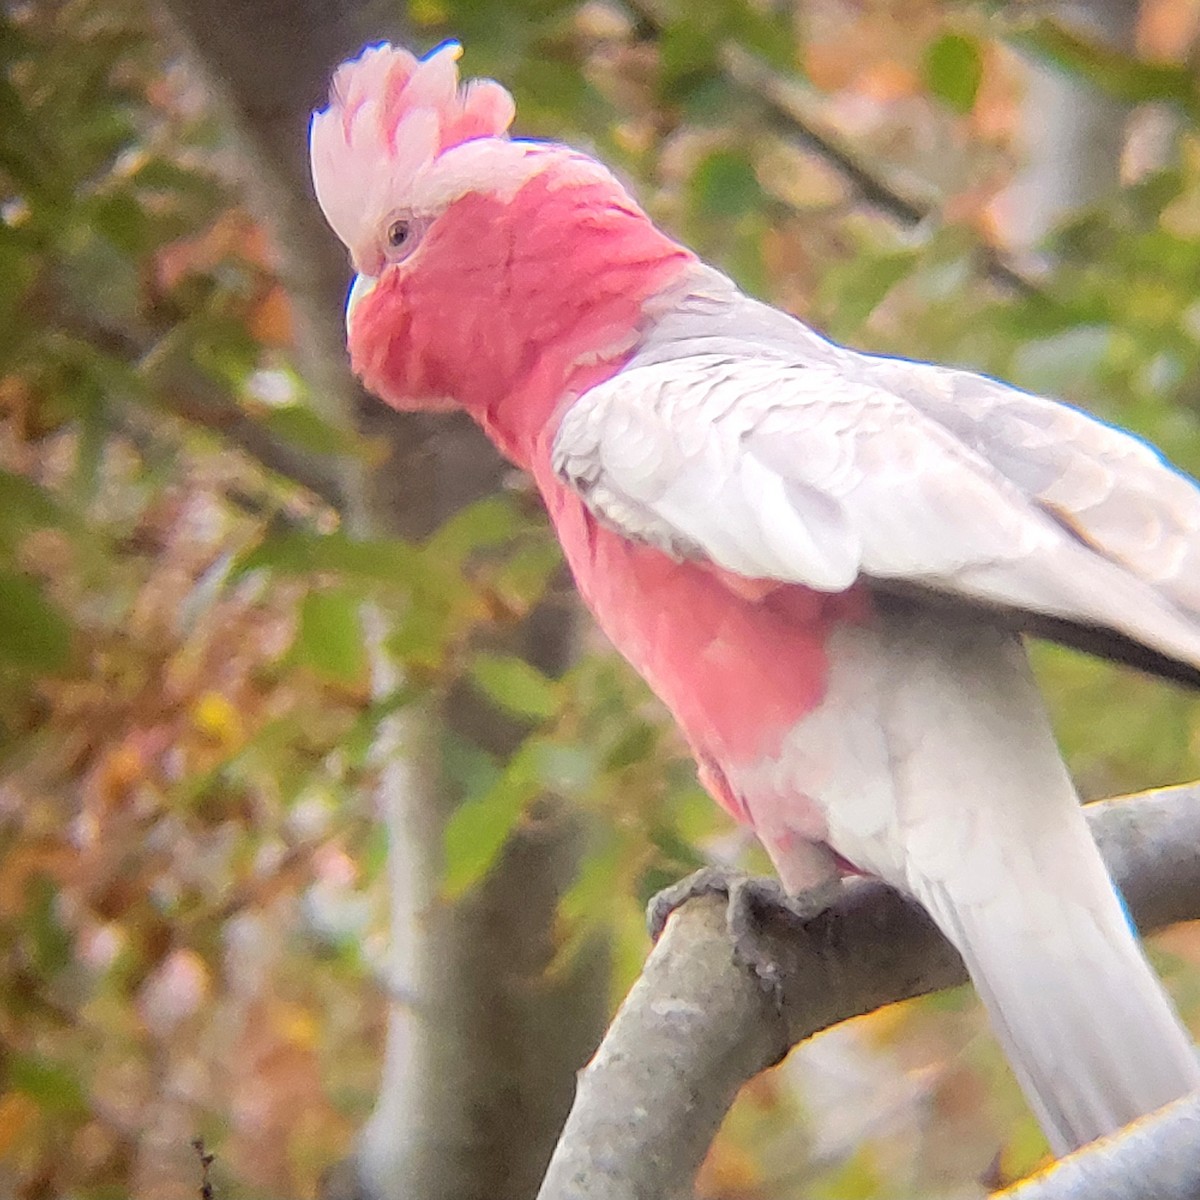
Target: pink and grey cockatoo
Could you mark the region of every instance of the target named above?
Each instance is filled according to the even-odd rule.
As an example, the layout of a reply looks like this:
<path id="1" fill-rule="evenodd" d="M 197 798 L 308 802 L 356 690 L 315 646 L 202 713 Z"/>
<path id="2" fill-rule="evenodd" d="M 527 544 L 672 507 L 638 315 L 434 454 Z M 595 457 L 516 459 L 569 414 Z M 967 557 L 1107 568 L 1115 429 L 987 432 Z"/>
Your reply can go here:
<path id="1" fill-rule="evenodd" d="M 1088 831 L 1025 658 L 1022 632 L 1046 636 L 1200 685 L 1200 490 L 1144 443 L 1079 411 L 968 372 L 861 353 L 835 345 L 792 317 L 754 300 L 656 227 L 606 167 L 565 145 L 510 138 L 514 101 L 494 80 L 457 81 L 458 45 L 447 44 L 422 59 L 381 44 L 341 67 L 310 131 L 315 194 L 358 271 L 345 313 L 352 365 L 367 387 L 400 410 L 466 408 L 510 459 L 533 475 L 583 598 L 608 636 L 676 716 L 711 794 L 760 837 L 789 893 L 821 892 L 848 870 L 879 877 L 919 901 L 961 953 L 1026 1094 L 1056 1152 L 1068 1151 L 1200 1086 L 1196 1052 L 1141 950 Z"/>

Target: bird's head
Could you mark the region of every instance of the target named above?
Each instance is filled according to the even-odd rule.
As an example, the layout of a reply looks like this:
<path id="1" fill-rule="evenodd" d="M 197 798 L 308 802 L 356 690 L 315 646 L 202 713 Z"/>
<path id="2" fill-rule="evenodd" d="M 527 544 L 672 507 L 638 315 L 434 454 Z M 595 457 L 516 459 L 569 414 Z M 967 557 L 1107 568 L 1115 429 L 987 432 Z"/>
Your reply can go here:
<path id="1" fill-rule="evenodd" d="M 315 193 L 329 223 L 348 248 L 356 274 L 345 314 L 352 364 L 367 386 L 397 408 L 467 407 L 503 442 L 511 439 L 498 409 L 543 408 L 562 390 L 574 362 L 614 357 L 632 346 L 645 299 L 664 288 L 692 257 L 657 230 L 612 174 L 592 158 L 557 144 L 509 138 L 515 107 L 511 95 L 494 80 L 458 81 L 459 45 L 447 42 L 421 60 L 401 48 L 377 44 L 337 69 L 326 108 L 312 116 L 310 144 Z"/>
<path id="2" fill-rule="evenodd" d="M 315 194 L 331 226 L 349 250 L 363 290 L 412 253 L 428 225 L 458 197 L 470 191 L 499 190 L 522 156 L 512 154 L 507 132 L 516 112 L 510 93 L 494 80 L 474 80 L 459 86 L 457 63 L 462 47 L 450 41 L 419 60 L 404 49 L 385 44 L 371 45 L 357 58 L 340 66 L 331 82 L 328 107 L 313 115 L 309 134 Z"/>

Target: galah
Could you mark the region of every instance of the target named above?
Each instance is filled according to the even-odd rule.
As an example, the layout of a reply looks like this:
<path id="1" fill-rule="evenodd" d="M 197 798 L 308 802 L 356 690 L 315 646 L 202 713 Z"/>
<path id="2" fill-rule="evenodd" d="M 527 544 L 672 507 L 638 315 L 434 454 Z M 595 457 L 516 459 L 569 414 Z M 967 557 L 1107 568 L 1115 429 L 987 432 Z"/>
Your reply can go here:
<path id="1" fill-rule="evenodd" d="M 751 297 L 656 227 L 608 168 L 565 145 L 509 137 L 515 103 L 494 80 L 458 81 L 456 43 L 422 58 L 381 43 L 335 72 L 328 105 L 311 120 L 311 159 L 317 199 L 357 270 L 345 313 L 352 366 L 367 387 L 399 410 L 465 408 L 505 454 L 535 479 L 581 595 L 610 639 L 675 715 L 711 794 L 759 836 L 789 893 L 821 895 L 847 871 L 879 877 L 918 901 L 960 952 L 1032 1107 L 1057 1153 L 1078 1146 L 1200 1086 L 1197 1053 L 1142 952 L 1089 833 L 1028 665 L 1022 634 L 1045 635 L 1192 685 L 1200 684 L 1200 489 L 1142 441 L 1072 408 L 966 371 L 854 352 Z"/>

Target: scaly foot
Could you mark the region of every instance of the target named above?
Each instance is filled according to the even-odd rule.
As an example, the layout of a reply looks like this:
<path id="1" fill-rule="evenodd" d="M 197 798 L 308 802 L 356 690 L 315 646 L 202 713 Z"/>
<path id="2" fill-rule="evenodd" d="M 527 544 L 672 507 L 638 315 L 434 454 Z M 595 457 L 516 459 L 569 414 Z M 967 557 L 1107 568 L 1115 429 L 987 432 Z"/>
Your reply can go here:
<path id="1" fill-rule="evenodd" d="M 647 921 L 651 938 L 657 941 L 671 913 L 691 898 L 711 894 L 727 897 L 726 921 L 735 960 L 751 972 L 777 1001 L 781 1001 L 782 972 L 779 964 L 768 948 L 762 933 L 769 916 L 802 926 L 827 909 L 840 892 L 841 884 L 837 879 L 796 896 L 789 895 L 777 879 L 750 875 L 733 869 L 712 866 L 702 868 L 679 882 L 661 891 L 652 898 L 647 909 Z"/>

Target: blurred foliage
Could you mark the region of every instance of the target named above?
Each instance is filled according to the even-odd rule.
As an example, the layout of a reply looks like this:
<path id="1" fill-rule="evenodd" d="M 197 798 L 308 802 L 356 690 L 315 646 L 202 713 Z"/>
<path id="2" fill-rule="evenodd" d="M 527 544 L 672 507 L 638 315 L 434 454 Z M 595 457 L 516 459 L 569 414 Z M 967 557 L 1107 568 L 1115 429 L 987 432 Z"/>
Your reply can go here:
<path id="1" fill-rule="evenodd" d="M 211 98 L 157 17 L 135 0 L 62 0 L 0 9 L 0 887 L 0 1190 L 17 1197 L 194 1197 L 199 1176 L 189 1139 L 204 1132 L 223 1172 L 257 1196 L 307 1196 L 371 1105 L 382 1025 L 383 839 L 372 813 L 373 730 L 404 705 L 461 687 L 531 732 L 507 761 L 448 738 L 440 753 L 462 803 L 446 831 L 446 897 L 470 891 L 547 790 L 572 799 L 595 817 L 593 849 L 561 907 L 561 962 L 601 928 L 619 947 L 615 999 L 646 953 L 639 908 L 651 893 L 707 858 L 744 855 L 748 845 L 707 800 L 655 702 L 598 644 L 559 680 L 493 648 L 559 581 L 559 560 L 528 493 L 516 491 L 472 507 L 423 545 L 351 539 L 334 508 L 260 458 L 264 437 L 314 461 L 370 452 L 320 414 L 291 366 L 292 321 L 274 250 L 236 195 L 233 146 Z M 542 0 L 413 0 L 404 14 L 424 45 L 460 36 L 470 74 L 495 74 L 517 93 L 521 132 L 589 145 L 626 175 L 658 218 L 752 289 L 860 347 L 967 364 L 1083 405 L 1152 439 L 1184 466 L 1200 471 L 1200 137 L 1190 56 L 1200 18 L 1195 3 L 1148 2 L 1143 57 L 1101 52 L 1046 21 L 1010 21 L 1007 6 L 911 0 L 704 4 Z M 708 1162 L 700 1186 L 711 1197 L 960 1195 L 975 1176 L 1027 1168 L 1042 1146 L 968 996 L 899 1007 L 829 1035 L 747 1089 Z M 1171 152 L 1057 233 L 1029 287 L 996 270 L 996 200 L 1013 171 L 1020 92 L 1015 47 L 1036 51 L 1121 97 L 1173 106 Z M 1190 696 L 1046 647 L 1037 652 L 1073 768 L 1091 796 L 1189 776 L 1197 755 L 1197 708 Z M 824 137 L 907 203 L 919 179 L 929 218 L 908 226 L 862 200 L 851 173 L 730 68 L 730 46 L 754 54 Z M 392 695 L 371 697 L 365 604 L 393 614 L 387 647 L 407 683 Z M 1196 1017 L 1200 947 L 1186 929 L 1172 934 L 1164 963 Z"/>

